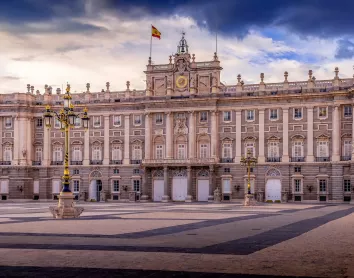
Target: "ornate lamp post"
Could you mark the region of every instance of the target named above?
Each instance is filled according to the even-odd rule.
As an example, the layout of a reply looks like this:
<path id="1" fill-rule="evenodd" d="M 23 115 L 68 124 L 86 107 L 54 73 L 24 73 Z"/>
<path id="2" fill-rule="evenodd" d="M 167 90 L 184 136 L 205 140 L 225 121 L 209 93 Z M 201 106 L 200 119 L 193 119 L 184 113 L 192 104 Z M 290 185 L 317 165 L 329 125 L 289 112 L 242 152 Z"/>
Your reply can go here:
<path id="1" fill-rule="evenodd" d="M 240 161 L 241 165 L 246 166 L 247 168 L 247 175 L 248 173 L 247 182 L 247 189 L 248 191 L 246 195 L 245 193 L 245 201 L 244 205 L 247 206 L 254 205 L 256 202 L 253 195 L 251 193 L 250 174 L 250 172 L 251 166 L 255 166 L 257 163 L 257 158 L 253 157 L 250 151 L 248 151 L 246 157 L 242 156 Z"/>
<path id="2" fill-rule="evenodd" d="M 70 86 L 68 83 L 64 97 L 64 107 L 58 112 L 51 110 L 50 105 L 46 106 L 46 111 L 44 114 L 45 124 L 48 129 L 51 127 L 52 118 L 54 117 L 56 119 L 60 122 L 61 129 L 65 131 L 65 155 L 64 164 L 63 187 L 61 192 L 59 196 L 59 200 L 58 207 L 51 207 L 50 209 L 53 214 L 54 218 L 71 218 L 78 217 L 82 212 L 84 208 L 74 208 L 74 204 L 73 202 L 74 196 L 69 187 L 70 183 L 69 158 L 69 130 L 75 123 L 75 118 L 81 118 L 83 126 L 86 130 L 88 129 L 89 119 L 87 112 L 87 108 L 83 108 L 83 112 L 77 113 L 73 111 L 74 107 L 71 102 L 72 98 L 70 91 Z"/>

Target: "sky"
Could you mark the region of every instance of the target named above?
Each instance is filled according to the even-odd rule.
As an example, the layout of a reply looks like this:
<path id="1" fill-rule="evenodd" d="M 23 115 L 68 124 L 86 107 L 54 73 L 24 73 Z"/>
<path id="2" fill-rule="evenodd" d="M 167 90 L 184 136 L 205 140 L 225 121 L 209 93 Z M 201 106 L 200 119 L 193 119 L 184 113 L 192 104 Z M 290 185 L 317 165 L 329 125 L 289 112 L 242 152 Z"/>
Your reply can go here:
<path id="1" fill-rule="evenodd" d="M 171 55 L 175 54 L 183 30 L 189 46 L 189 52 L 195 55 L 197 62 L 211 61 L 216 48 L 216 32 L 218 37 L 217 50 L 222 69 L 221 81 L 227 85 L 237 84 L 237 74 L 241 74 L 244 83 L 260 83 L 260 73 L 264 73 L 266 83 L 283 82 L 285 70 L 289 73 L 288 81 L 300 81 L 308 79 L 308 72 L 310 68 L 317 80 L 334 78 L 334 68 L 339 67 L 339 76 L 344 79 L 353 77 L 354 37 L 353 29 L 354 23 L 354 1 L 350 0 L 335 1 L 331 0 L 166 0 L 159 1 L 141 0 L 0 0 L 0 93 L 26 92 L 27 83 L 32 85 L 43 94 L 45 84 L 53 87 L 53 92 L 69 82 L 73 92 L 86 92 L 86 83 L 90 83 L 91 92 L 101 91 L 107 82 L 111 83 L 110 91 L 122 91 L 126 89 L 126 82 L 130 81 L 130 89 L 145 89 L 145 73 L 150 47 L 151 23 L 162 33 L 161 40 L 152 38 L 152 60 L 154 64 L 167 64 Z"/>

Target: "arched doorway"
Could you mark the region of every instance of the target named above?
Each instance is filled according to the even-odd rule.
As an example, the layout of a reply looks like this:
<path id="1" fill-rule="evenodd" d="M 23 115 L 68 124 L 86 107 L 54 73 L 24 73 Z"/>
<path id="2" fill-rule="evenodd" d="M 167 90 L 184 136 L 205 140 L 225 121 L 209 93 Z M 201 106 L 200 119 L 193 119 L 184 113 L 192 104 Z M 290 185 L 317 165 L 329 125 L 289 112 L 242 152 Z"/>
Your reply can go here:
<path id="1" fill-rule="evenodd" d="M 281 181 L 281 174 L 279 170 L 275 168 L 271 168 L 266 174 L 265 198 L 265 201 L 273 201 L 271 202 L 281 201 L 281 192 L 282 188 Z"/>
<path id="2" fill-rule="evenodd" d="M 94 200 L 98 202 L 100 201 L 100 194 L 102 190 L 102 179 L 101 181 L 102 174 L 98 170 L 94 170 L 96 171 L 91 172 L 90 177 L 89 197 L 89 201 Z"/>

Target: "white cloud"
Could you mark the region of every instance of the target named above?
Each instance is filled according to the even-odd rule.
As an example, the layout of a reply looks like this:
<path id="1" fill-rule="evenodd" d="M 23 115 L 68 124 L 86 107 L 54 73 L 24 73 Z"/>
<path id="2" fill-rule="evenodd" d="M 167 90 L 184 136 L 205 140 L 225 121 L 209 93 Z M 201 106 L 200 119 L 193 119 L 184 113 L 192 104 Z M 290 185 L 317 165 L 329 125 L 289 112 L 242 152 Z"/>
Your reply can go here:
<path id="1" fill-rule="evenodd" d="M 62 33 L 51 34 L 45 33 L 29 34 L 21 36 L 4 32 L 0 33 L 0 76 L 14 76 L 22 78 L 18 80 L 7 79 L 0 82 L 0 92 L 5 93 L 18 91 L 22 92 L 26 91 L 26 84 L 33 85 L 43 93 L 44 83 L 49 85 L 70 83 L 73 91 L 79 92 L 84 91 L 87 82 L 91 83 L 91 91 L 100 91 L 108 80 L 111 84 L 111 90 L 124 90 L 126 81 L 131 81 L 131 88 L 144 89 L 144 72 L 148 60 L 150 43 L 150 25 L 152 24 L 162 32 L 162 40 L 153 39 L 152 58 L 155 64 L 167 64 L 169 55 L 176 52 L 177 46 L 181 36 L 181 31 L 185 30 L 190 52 L 195 54 L 197 61 L 207 61 L 212 60 L 215 49 L 215 34 L 211 33 L 205 29 L 197 27 L 196 22 L 189 18 L 176 15 L 168 18 L 157 18 L 149 17 L 129 21 L 117 18 L 107 14 L 102 14 L 98 17 L 82 18 L 76 18 L 72 21 L 89 24 L 107 29 L 107 32 L 94 32 L 88 36 L 87 33 L 78 34 Z M 334 77 L 333 71 L 335 66 L 339 66 L 342 73 L 347 77 L 351 76 L 352 68 L 352 61 L 336 61 L 332 58 L 336 49 L 336 42 L 315 39 L 306 41 L 290 34 L 281 41 L 275 41 L 254 31 L 242 40 L 232 37 L 218 36 L 218 56 L 224 69 L 222 73 L 222 80 L 229 84 L 235 84 L 239 73 L 246 82 L 260 82 L 259 73 L 264 72 L 266 82 L 280 82 L 284 80 L 284 71 L 289 71 L 289 80 L 307 80 L 307 71 L 312 68 L 317 79 L 329 79 Z M 298 55 L 317 58 L 320 62 L 311 63 L 293 60 L 271 58 L 284 53 L 292 52 Z M 50 30 L 50 26 L 37 23 L 36 28 Z M 257 61 L 267 62 L 258 65 Z M 88 5 L 86 10 L 92 9 Z"/>

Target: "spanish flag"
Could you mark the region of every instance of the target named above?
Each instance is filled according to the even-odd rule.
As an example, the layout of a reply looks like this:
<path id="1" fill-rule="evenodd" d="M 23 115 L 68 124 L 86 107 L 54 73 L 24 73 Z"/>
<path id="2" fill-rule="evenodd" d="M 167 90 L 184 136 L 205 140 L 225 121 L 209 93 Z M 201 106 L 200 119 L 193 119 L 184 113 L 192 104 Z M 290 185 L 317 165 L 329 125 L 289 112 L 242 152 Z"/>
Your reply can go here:
<path id="1" fill-rule="evenodd" d="M 153 25 L 152 28 L 152 37 L 155 37 L 159 39 L 161 38 L 161 34 Z"/>

